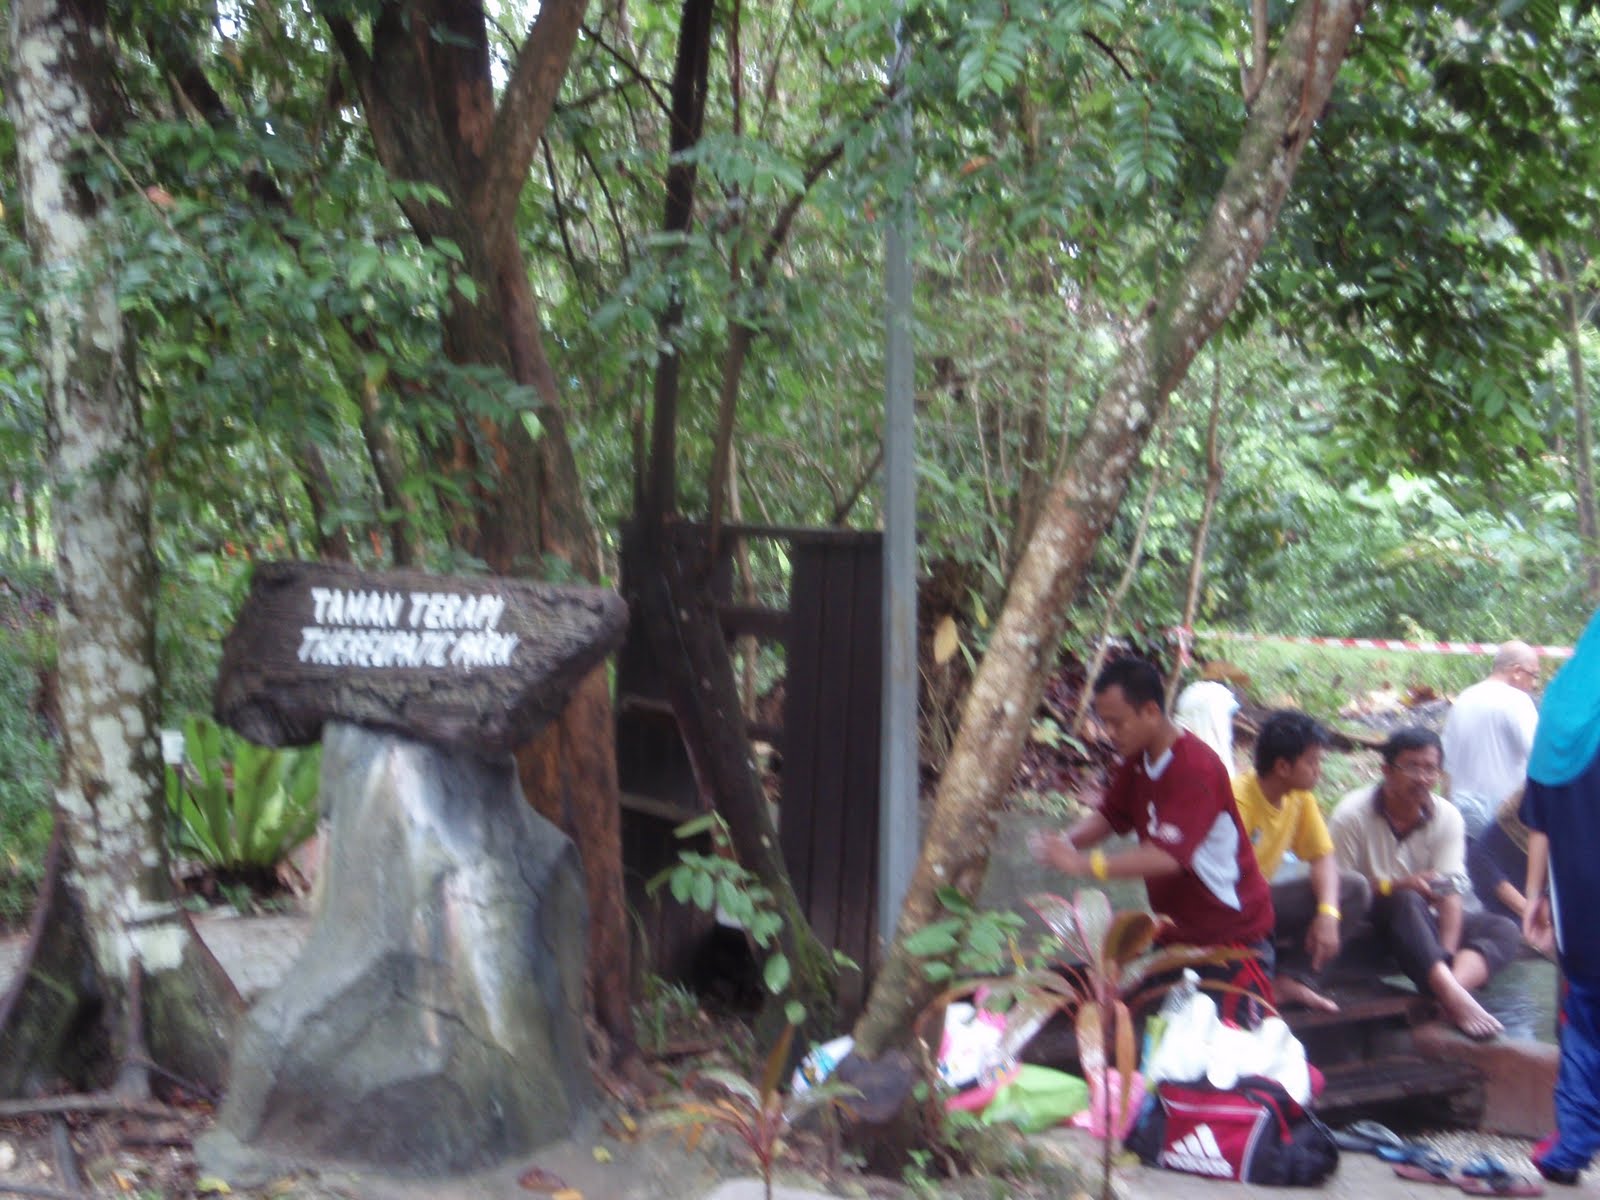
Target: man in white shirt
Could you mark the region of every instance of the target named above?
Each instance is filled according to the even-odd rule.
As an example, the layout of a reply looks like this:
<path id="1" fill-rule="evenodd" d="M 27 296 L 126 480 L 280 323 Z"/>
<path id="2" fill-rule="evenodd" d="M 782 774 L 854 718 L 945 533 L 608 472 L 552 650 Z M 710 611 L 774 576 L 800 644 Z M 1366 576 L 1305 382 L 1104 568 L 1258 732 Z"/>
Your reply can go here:
<path id="1" fill-rule="evenodd" d="M 1466 889 L 1464 828 L 1460 813 L 1431 792 L 1441 773 L 1440 738 L 1429 729 L 1413 728 L 1395 731 L 1382 748 L 1382 777 L 1376 786 L 1360 787 L 1345 796 L 1328 822 L 1340 868 L 1364 874 L 1372 889 L 1371 921 L 1377 937 L 1423 994 L 1433 994 L 1456 1027 L 1471 1037 L 1489 1037 L 1501 1031 L 1501 1023 L 1481 1006 L 1471 993 L 1514 957 L 1520 941 L 1520 928 L 1507 918 L 1483 912 L 1465 912 L 1461 893 Z"/>
<path id="2" fill-rule="evenodd" d="M 1449 778 L 1448 796 L 1464 817 L 1468 838 L 1477 838 L 1493 819 L 1503 801 L 1523 784 L 1539 715 L 1530 695 L 1538 677 L 1538 657 L 1532 647 L 1521 641 L 1507 641 L 1498 648 L 1490 676 L 1460 692 L 1449 713 L 1442 734 L 1444 758 Z"/>

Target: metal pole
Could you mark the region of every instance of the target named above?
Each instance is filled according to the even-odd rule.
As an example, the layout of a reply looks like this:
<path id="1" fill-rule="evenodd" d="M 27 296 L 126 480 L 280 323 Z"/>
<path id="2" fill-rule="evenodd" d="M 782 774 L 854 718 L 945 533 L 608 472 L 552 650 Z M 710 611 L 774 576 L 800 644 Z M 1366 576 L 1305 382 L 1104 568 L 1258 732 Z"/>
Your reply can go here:
<path id="1" fill-rule="evenodd" d="M 909 54 L 903 23 L 896 26 L 896 54 L 890 73 L 896 87 L 892 185 L 897 193 L 888 222 L 886 244 L 886 370 L 884 482 L 882 739 L 878 852 L 877 925 L 886 945 L 892 943 L 901 906 L 920 852 L 917 752 L 916 579 L 911 243 L 913 155 L 912 116 L 905 90 L 905 70 Z"/>

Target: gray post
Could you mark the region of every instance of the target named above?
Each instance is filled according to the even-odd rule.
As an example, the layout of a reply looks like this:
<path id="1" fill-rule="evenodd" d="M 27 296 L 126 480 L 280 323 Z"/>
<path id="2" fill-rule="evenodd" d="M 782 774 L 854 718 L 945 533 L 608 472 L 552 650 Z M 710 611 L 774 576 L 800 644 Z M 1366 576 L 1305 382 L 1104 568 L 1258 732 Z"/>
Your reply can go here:
<path id="1" fill-rule="evenodd" d="M 882 752 L 881 756 L 877 905 L 878 930 L 886 945 L 892 943 L 901 906 L 920 851 L 917 750 L 916 579 L 911 242 L 913 157 L 911 112 L 903 84 L 909 50 L 901 23 L 896 30 L 896 56 L 890 72 L 896 87 L 897 162 L 894 177 L 898 195 L 892 207 L 886 241 L 886 283 L 887 317 L 884 486 Z"/>

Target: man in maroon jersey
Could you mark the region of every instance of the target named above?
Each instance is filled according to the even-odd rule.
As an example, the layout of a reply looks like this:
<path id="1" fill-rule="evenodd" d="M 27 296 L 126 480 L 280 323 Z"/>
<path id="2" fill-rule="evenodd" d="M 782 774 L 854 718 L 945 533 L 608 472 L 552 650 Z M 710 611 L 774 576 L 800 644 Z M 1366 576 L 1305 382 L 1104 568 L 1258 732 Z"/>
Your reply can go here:
<path id="1" fill-rule="evenodd" d="M 1229 771 L 1209 746 L 1173 723 L 1164 711 L 1164 683 L 1152 663 L 1127 657 L 1108 666 L 1093 683 L 1095 713 L 1123 759 L 1110 778 L 1101 806 L 1063 834 L 1033 833 L 1028 844 L 1035 859 L 1069 875 L 1099 879 L 1143 878 L 1152 910 L 1173 922 L 1162 934 L 1162 942 L 1206 946 L 1233 946 L 1254 952 L 1254 958 L 1201 974 L 1222 979 L 1271 1000 L 1273 910 L 1269 891 L 1234 803 Z M 1109 856 L 1097 847 L 1112 833 L 1137 833 L 1138 846 Z M 1234 1007 L 1225 1003 L 1224 1016 Z"/>

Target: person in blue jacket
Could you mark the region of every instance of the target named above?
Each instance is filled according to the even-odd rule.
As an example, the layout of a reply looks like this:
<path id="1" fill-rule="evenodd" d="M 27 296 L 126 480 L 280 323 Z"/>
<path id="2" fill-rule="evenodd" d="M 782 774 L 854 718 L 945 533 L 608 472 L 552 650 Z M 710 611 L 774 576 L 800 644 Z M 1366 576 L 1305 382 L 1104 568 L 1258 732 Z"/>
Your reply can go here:
<path id="1" fill-rule="evenodd" d="M 1530 944 L 1548 951 L 1553 944 L 1565 976 L 1559 1072 L 1555 1093 L 1557 1131 L 1536 1146 L 1530 1157 L 1544 1178 L 1573 1186 L 1600 1146 L 1600 923 L 1593 918 L 1600 905 L 1600 765 L 1600 615 L 1592 618 L 1569 661 L 1546 688 L 1520 815 L 1531 831 L 1523 931 Z"/>

